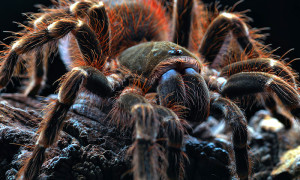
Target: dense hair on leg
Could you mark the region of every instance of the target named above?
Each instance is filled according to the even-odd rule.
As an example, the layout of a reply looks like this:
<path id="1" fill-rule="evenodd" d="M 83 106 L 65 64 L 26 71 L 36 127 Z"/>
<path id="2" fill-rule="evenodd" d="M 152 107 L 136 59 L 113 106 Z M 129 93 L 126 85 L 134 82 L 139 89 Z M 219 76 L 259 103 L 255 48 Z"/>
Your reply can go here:
<path id="1" fill-rule="evenodd" d="M 251 38 L 249 34 L 249 30 L 247 26 L 240 17 L 232 13 L 223 12 L 211 22 L 203 38 L 200 46 L 199 51 L 206 61 L 209 62 L 211 67 L 215 68 L 222 64 L 223 59 L 226 54 L 228 49 L 231 44 L 232 40 L 236 40 L 237 44 L 242 52 L 244 52 L 248 57 L 253 58 L 260 56 L 259 55 L 254 44 L 252 43 Z"/>
<path id="2" fill-rule="evenodd" d="M 72 30 L 75 26 L 76 28 L 76 23 L 72 21 L 65 20 L 64 22 L 60 21 L 55 24 L 50 25 L 50 28 L 48 29 L 41 30 L 30 34 L 24 37 L 23 37 L 14 43 L 6 58 L 3 63 L 0 70 L 1 73 L 0 82 L 1 87 L 4 87 L 9 81 L 11 77 L 20 55 L 28 52 L 32 50 L 37 47 L 41 47 L 42 45 L 58 38 L 62 37 Z M 59 30 L 62 29 L 64 30 Z"/>
<path id="3" fill-rule="evenodd" d="M 23 37 L 14 43 L 11 49 L 3 63 L 0 70 L 1 74 L 0 79 L 1 86 L 3 87 L 7 84 L 11 77 L 15 66 L 20 55 L 28 52 L 34 49 L 52 41 L 55 41 L 63 37 L 70 32 L 72 32 L 76 39 L 83 56 L 83 60 L 85 61 L 86 65 L 94 65 L 93 62 L 97 62 L 97 66 L 104 68 L 105 58 L 102 58 L 101 53 L 101 49 L 99 43 L 97 39 L 92 37 L 96 37 L 95 33 L 84 23 L 82 21 L 64 20 L 60 20 L 51 24 L 45 29 L 34 32 Z"/>
<path id="4" fill-rule="evenodd" d="M 286 82 L 281 78 L 277 76 L 270 74 L 262 72 L 243 72 L 231 76 L 221 89 L 221 94 L 230 97 L 230 98 L 239 97 L 243 95 L 265 92 L 272 94 L 270 95 L 275 94 L 284 106 L 286 108 L 290 110 L 295 117 L 299 118 L 297 114 L 296 114 L 294 110 L 299 108 L 300 96 L 296 89 L 287 82 Z"/>
<path id="5" fill-rule="evenodd" d="M 39 136 L 33 153 L 22 169 L 19 173 L 19 177 L 25 177 L 25 179 L 33 179 L 38 176 L 39 171 L 44 159 L 44 155 L 45 149 L 51 146 L 56 142 L 60 132 L 63 126 L 63 123 L 70 108 L 76 100 L 78 92 L 84 87 L 88 90 L 92 92 L 97 91 L 99 86 L 103 88 L 102 90 L 105 90 L 101 97 L 107 97 L 112 91 L 111 87 L 109 83 L 101 72 L 91 67 L 77 67 L 65 75 L 60 86 L 58 94 L 58 99 L 49 107 L 49 110 L 44 117 L 40 127 L 38 131 L 39 132 Z M 90 86 L 86 86 L 86 82 L 92 82 L 98 88 L 93 88 Z"/>
<path id="6" fill-rule="evenodd" d="M 236 74 L 242 72 L 251 72 L 255 71 L 260 72 L 264 72 L 276 75 L 293 84 L 297 90 L 297 86 L 296 79 L 297 75 L 293 72 L 293 70 L 282 62 L 278 60 L 276 60 L 272 58 L 254 58 L 256 59 L 243 60 L 238 62 L 232 63 L 226 66 L 221 69 L 220 76 L 226 76 L 230 77 L 231 75 Z"/>
<path id="7" fill-rule="evenodd" d="M 273 116 L 279 120 L 285 127 L 286 129 L 290 129 L 291 128 L 293 124 L 292 120 L 291 120 L 287 117 L 286 117 L 278 112 L 278 105 L 275 99 L 270 95 L 266 95 L 268 96 L 264 96 L 263 101 L 263 105 L 269 110 L 272 115 Z"/>
<path id="8" fill-rule="evenodd" d="M 186 159 L 184 152 L 182 150 L 184 132 L 183 121 L 180 121 L 176 114 L 169 109 L 162 106 L 155 106 L 155 109 L 158 116 L 158 118 L 161 124 L 161 133 L 167 140 L 167 144 L 166 148 L 168 164 L 167 173 L 168 178 L 171 179 L 183 179 L 184 177 L 184 162 Z"/>
<path id="9" fill-rule="evenodd" d="M 133 157 L 134 179 L 139 180 L 152 180 L 159 179 L 158 167 L 159 159 L 157 154 L 158 150 L 155 144 L 156 139 L 158 134 L 159 126 L 155 113 L 151 105 L 143 104 L 138 104 L 133 107 L 131 111 L 133 120 L 135 121 L 135 142 L 134 151 Z"/>
<path id="10" fill-rule="evenodd" d="M 248 139 L 247 122 L 245 117 L 241 111 L 238 107 L 238 106 L 229 100 L 224 98 L 212 98 L 211 101 L 211 108 L 212 116 L 215 116 L 219 118 L 224 118 L 226 122 L 227 125 L 231 127 L 232 132 L 233 146 L 234 153 L 235 155 L 236 171 L 240 179 L 248 179 L 248 175 L 250 174 L 250 169 L 248 153 L 247 141 Z"/>
<path id="11" fill-rule="evenodd" d="M 101 1 L 98 5 L 95 5 L 90 8 L 88 12 L 89 21 L 89 25 L 95 32 L 97 36 L 97 39 L 100 40 L 100 44 L 102 48 L 102 53 L 105 55 L 110 55 L 111 39 L 110 35 L 111 37 L 110 22 L 104 5 Z"/>
<path id="12" fill-rule="evenodd" d="M 192 17 L 192 12 L 194 4 L 194 1 L 192 0 L 176 0 L 174 4 L 173 17 L 173 24 L 174 28 L 173 33 L 173 42 L 178 44 L 179 45 L 184 47 L 188 47 L 189 46 L 189 42 L 191 29 L 191 25 L 193 20 Z"/>
<path id="13" fill-rule="evenodd" d="M 31 158 L 26 161 L 24 166 L 20 169 L 17 175 L 17 179 L 24 180 L 29 180 L 37 178 L 38 174 L 39 174 L 40 168 L 43 163 L 45 159 L 45 152 L 46 148 L 42 146 L 36 145 L 33 152 L 32 153 L 32 158 Z"/>
<path id="14" fill-rule="evenodd" d="M 132 121 L 131 110 L 135 105 L 139 104 L 143 104 L 147 103 L 147 100 L 141 95 L 143 95 L 141 89 L 137 87 L 126 87 L 122 92 L 116 100 L 110 113 L 109 113 L 111 117 L 111 122 L 115 125 L 122 128 L 130 128 L 134 127 L 134 121 Z"/>

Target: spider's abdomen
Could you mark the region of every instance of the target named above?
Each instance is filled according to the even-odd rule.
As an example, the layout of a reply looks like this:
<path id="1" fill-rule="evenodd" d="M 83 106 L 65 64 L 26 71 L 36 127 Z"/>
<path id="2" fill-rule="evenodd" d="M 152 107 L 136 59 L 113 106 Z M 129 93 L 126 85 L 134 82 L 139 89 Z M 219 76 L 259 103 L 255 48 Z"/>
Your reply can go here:
<path id="1" fill-rule="evenodd" d="M 163 6 L 155 0 L 146 1 L 142 0 L 140 1 L 136 1 L 124 3 L 118 5 L 114 5 L 108 12 L 108 14 L 110 21 L 112 37 L 111 44 L 112 42 L 112 49 L 118 49 L 120 53 L 123 50 L 128 48 L 141 42 L 154 41 L 167 41 L 169 38 L 169 26 L 170 26 L 168 17 L 165 14 L 165 10 Z"/>

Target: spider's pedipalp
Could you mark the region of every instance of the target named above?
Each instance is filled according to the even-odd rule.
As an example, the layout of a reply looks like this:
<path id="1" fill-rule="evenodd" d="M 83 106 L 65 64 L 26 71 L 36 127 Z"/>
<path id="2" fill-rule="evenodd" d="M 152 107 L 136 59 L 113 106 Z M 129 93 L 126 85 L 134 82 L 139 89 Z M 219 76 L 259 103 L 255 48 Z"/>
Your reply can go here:
<path id="1" fill-rule="evenodd" d="M 156 114 L 153 107 L 149 104 L 138 104 L 133 106 L 131 112 L 133 120 L 135 123 L 135 142 L 133 158 L 133 168 L 135 169 L 134 174 L 134 179 L 139 180 L 154 180 L 159 179 L 158 166 L 157 168 L 159 158 L 157 146 L 155 143 L 158 133 L 159 128 L 159 124 L 157 120 Z"/>
<path id="2" fill-rule="evenodd" d="M 235 39 L 238 43 L 242 52 L 243 52 L 251 58 L 258 57 L 259 55 L 255 48 L 254 44 L 251 41 L 251 39 L 247 25 L 236 15 L 231 13 L 226 13 L 222 13 L 216 18 L 212 21 L 205 34 L 200 46 L 199 51 L 201 55 L 205 58 L 205 60 L 211 63 L 211 67 L 215 67 L 219 66 L 222 62 L 224 54 L 226 54 L 229 46 L 232 40 Z"/>
<path id="3" fill-rule="evenodd" d="M 240 179 L 248 179 L 248 175 L 250 174 L 250 167 L 248 157 L 248 148 L 247 144 L 248 136 L 247 126 L 247 122 L 245 117 L 239 108 L 239 107 L 229 100 L 224 98 L 212 98 L 211 101 L 211 110 L 213 116 L 215 116 L 220 117 L 225 119 L 227 125 L 231 127 L 232 130 L 233 148 L 235 156 L 236 170 L 237 173 Z"/>
<path id="4" fill-rule="evenodd" d="M 134 172 L 134 179 L 157 179 L 159 174 L 164 172 L 166 170 L 169 178 L 180 179 L 184 175 L 183 168 L 184 154 L 182 151 L 184 128 L 176 114 L 167 108 L 162 106 L 155 105 L 155 106 L 149 104 L 146 99 L 142 95 L 142 91 L 137 87 L 127 87 L 122 92 L 118 98 L 111 113 L 113 122 L 118 126 L 129 128 L 133 128 L 135 125 L 135 142 L 133 148 L 134 158 L 133 162 Z M 163 168 L 161 172 L 159 172 L 157 164 L 158 161 L 165 161 L 165 157 L 160 152 L 156 139 L 164 137 L 167 139 L 166 153 L 167 151 L 169 165 L 167 169 L 164 169 L 167 164 L 161 162 L 161 166 L 160 169 Z M 162 174 L 160 175 L 164 176 L 166 175 Z"/>
<path id="5" fill-rule="evenodd" d="M 110 113 L 111 113 L 112 121 L 114 124 L 123 128 L 125 127 L 130 128 L 134 126 L 131 116 L 131 110 L 135 105 L 139 104 L 143 104 L 147 103 L 147 100 L 142 96 L 142 92 L 140 88 L 136 87 L 129 87 L 125 88 L 117 99 L 115 103 L 113 108 Z"/>
<path id="6" fill-rule="evenodd" d="M 158 167 L 158 160 L 161 155 L 157 146 L 156 141 L 159 131 L 159 122 L 156 113 L 154 109 L 141 94 L 141 90 L 137 87 L 128 88 L 130 87 L 124 89 L 118 98 L 111 112 L 112 114 L 112 121 L 115 125 L 128 128 L 132 128 L 135 127 L 134 136 L 135 141 L 133 145 L 133 161 L 132 163 L 134 171 L 134 179 L 141 179 L 146 180 L 157 179 L 159 178 Z"/>

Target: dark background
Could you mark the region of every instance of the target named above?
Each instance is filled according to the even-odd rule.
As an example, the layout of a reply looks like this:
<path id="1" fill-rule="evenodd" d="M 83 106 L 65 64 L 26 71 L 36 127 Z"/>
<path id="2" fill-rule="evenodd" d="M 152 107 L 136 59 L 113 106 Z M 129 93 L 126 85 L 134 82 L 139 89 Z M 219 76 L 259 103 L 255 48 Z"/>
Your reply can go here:
<path id="1" fill-rule="evenodd" d="M 270 30 L 264 32 L 271 34 L 266 40 L 266 44 L 270 44 L 273 49 L 280 47 L 280 49 L 274 53 L 280 56 L 289 50 L 293 48 L 295 49 L 287 55 L 291 60 L 300 57 L 300 34 L 299 30 L 300 18 L 299 14 L 300 8 L 300 0 L 246 0 L 235 9 L 238 11 L 249 9 L 252 11 L 246 14 L 254 20 L 250 25 L 258 28 L 265 27 L 270 27 Z M 38 4 L 51 5 L 50 0 L 1 0 L 0 9 L 0 40 L 9 43 L 9 40 L 2 40 L 11 34 L 7 33 L 3 33 L 3 31 L 17 31 L 21 29 L 12 21 L 21 22 L 27 18 L 21 13 L 28 12 L 35 12 L 38 10 L 33 5 Z M 238 0 L 220 0 L 223 7 L 227 5 L 231 6 Z M 300 61 L 295 61 L 291 65 L 300 72 Z M 204 2 L 216 2 L 209 0 L 204 0 Z"/>

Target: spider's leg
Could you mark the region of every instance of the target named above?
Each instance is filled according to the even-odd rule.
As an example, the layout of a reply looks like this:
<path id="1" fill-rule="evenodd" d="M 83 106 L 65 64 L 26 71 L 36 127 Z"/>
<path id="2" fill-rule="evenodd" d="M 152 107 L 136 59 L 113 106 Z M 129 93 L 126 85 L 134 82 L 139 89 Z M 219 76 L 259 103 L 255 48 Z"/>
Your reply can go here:
<path id="1" fill-rule="evenodd" d="M 189 44 L 189 40 L 191 28 L 192 17 L 192 13 L 194 2 L 193 0 L 176 0 L 175 2 L 174 0 L 173 18 L 173 27 L 174 25 L 173 34 L 173 42 L 178 44 L 179 45 L 187 48 Z"/>
<path id="2" fill-rule="evenodd" d="M 174 112 L 169 109 L 162 106 L 155 106 L 156 113 L 158 114 L 158 118 L 161 124 L 161 130 L 164 135 L 167 139 L 167 156 L 168 164 L 167 175 L 169 179 L 183 179 L 184 175 L 184 165 L 185 155 L 182 150 L 183 139 L 184 133 L 183 121 L 180 121 L 178 117 Z"/>
<path id="3" fill-rule="evenodd" d="M 104 55 L 109 55 L 110 51 L 111 44 L 111 40 L 110 36 L 111 36 L 109 19 L 104 5 L 101 1 L 98 5 L 95 5 L 91 7 L 88 11 L 89 25 L 95 32 L 97 36 L 97 37 L 100 41 L 101 39 L 100 44 L 102 48 L 102 51 Z"/>
<path id="4" fill-rule="evenodd" d="M 159 157 L 158 152 L 158 148 L 155 144 L 158 133 L 159 128 L 159 124 L 153 107 L 149 104 L 138 104 L 133 106 L 131 112 L 133 121 L 135 121 L 135 139 L 133 157 L 134 179 L 141 180 L 155 180 L 159 179 L 158 174 L 158 166 L 157 168 L 158 162 Z"/>
<path id="5" fill-rule="evenodd" d="M 278 108 L 277 104 L 274 98 L 275 97 L 269 96 L 264 96 L 262 102 L 263 100 L 263 104 L 269 111 L 272 115 L 272 116 L 276 118 L 284 125 L 286 129 L 290 129 L 292 127 L 293 121 L 291 120 L 287 117 L 283 115 L 277 110 Z"/>
<path id="6" fill-rule="evenodd" d="M 44 160 L 44 155 L 46 148 L 52 146 L 56 141 L 59 135 L 59 133 L 62 127 L 68 111 L 75 101 L 78 93 L 82 88 L 84 88 L 95 94 L 99 95 L 101 97 L 110 97 L 116 87 L 121 83 L 114 79 L 105 77 L 100 71 L 92 67 L 84 66 L 80 67 L 77 67 L 72 70 L 66 74 L 59 89 L 58 98 L 52 105 L 49 112 L 44 116 L 42 124 L 39 130 L 40 134 L 35 147 L 33 153 L 29 159 L 22 168 L 19 173 L 19 178 L 21 179 L 30 180 L 36 178 L 39 172 L 41 166 Z"/>
<path id="7" fill-rule="evenodd" d="M 41 87 L 45 84 L 47 71 L 48 71 L 48 58 L 50 51 L 49 47 L 46 45 L 44 45 L 42 51 L 38 51 L 34 53 L 33 58 L 33 72 L 32 72 L 29 86 L 27 87 L 24 93 L 27 96 L 35 96 L 39 91 Z"/>
<path id="8" fill-rule="evenodd" d="M 34 65 L 29 86 L 26 89 L 24 93 L 27 96 L 35 96 L 39 91 L 41 87 L 45 83 L 46 79 L 46 75 L 48 70 L 48 57 L 50 53 L 50 47 L 46 44 L 45 44 L 42 49 L 41 51 L 33 52 L 33 61 Z M 42 26 L 51 20 L 53 16 L 57 17 L 63 16 L 63 13 L 59 12 L 61 13 L 46 14 L 35 20 L 34 25 L 35 32 L 36 31 L 38 31 L 41 26 Z"/>
<path id="9" fill-rule="evenodd" d="M 185 118 L 191 121 L 195 121 L 199 122 L 204 120 L 207 118 L 209 110 L 209 92 L 204 79 L 195 69 L 191 68 L 187 68 L 183 71 L 179 71 L 175 69 L 171 69 L 162 75 L 160 82 L 157 88 L 157 91 L 159 95 L 159 100 L 161 105 L 171 108 L 174 105 L 182 105 L 188 108 L 188 113 L 185 113 L 189 116 Z"/>
<path id="10" fill-rule="evenodd" d="M 103 3 L 96 4 L 89 2 L 76 2 L 68 9 L 62 9 L 54 10 L 43 15 L 36 19 L 33 24 L 35 31 L 42 30 L 45 26 L 49 26 L 53 22 L 62 18 L 66 18 L 67 16 L 71 16 L 75 18 L 84 18 L 89 11 L 88 16 L 91 20 L 98 12 L 92 14 L 89 12 L 94 12 L 94 10 L 100 9 L 104 9 Z M 27 96 L 33 96 L 37 94 L 41 87 L 46 81 L 46 76 L 48 68 L 48 60 L 50 53 L 51 55 L 51 50 L 49 46 L 45 43 L 41 51 L 34 52 L 33 61 L 34 65 L 30 83 L 26 90 L 24 94 Z M 104 39 L 109 40 L 108 38 L 100 36 L 105 32 L 104 30 L 97 36 Z M 104 18 L 99 17 L 99 21 L 107 21 L 107 17 L 102 17 Z M 90 26 L 95 31 L 95 27 L 90 25 Z M 100 13 L 106 15 L 105 11 Z M 96 25 L 100 26 L 99 22 Z M 66 48 L 64 51 L 68 51 Z M 90 22 L 91 24 L 95 22 Z M 101 24 L 105 22 L 100 22 Z"/>
<path id="11" fill-rule="evenodd" d="M 110 34 L 109 21 L 105 6 L 101 0 L 98 4 L 87 1 L 86 2 L 77 2 L 70 6 L 70 10 L 71 14 L 76 18 L 80 17 L 81 19 L 87 16 L 88 20 L 88 25 L 83 23 L 84 28 L 80 29 L 73 29 L 72 33 L 75 37 L 81 52 L 86 60 L 91 62 L 88 63 L 92 63 L 91 61 L 101 57 L 96 56 L 107 56 L 110 48 Z M 97 62 L 98 68 L 103 68 L 105 61 Z M 77 31 L 75 34 L 73 31 Z M 79 20 L 78 22 L 83 22 Z"/>
<path id="12" fill-rule="evenodd" d="M 102 68 L 105 62 L 104 58 L 101 58 L 101 48 L 99 42 L 96 37 L 95 33 L 85 24 L 81 21 L 64 20 L 60 20 L 55 22 L 50 25 L 45 29 L 29 34 L 26 36 L 21 38 L 13 44 L 13 45 L 2 65 L 0 71 L 0 87 L 4 88 L 11 78 L 13 72 L 18 60 L 19 56 L 52 41 L 54 41 L 63 37 L 70 32 L 75 36 L 84 60 L 86 63 L 86 65 L 91 65 L 94 60 L 98 60 L 98 65 Z"/>
<path id="13" fill-rule="evenodd" d="M 255 71 L 259 72 L 263 72 L 270 73 L 276 75 L 293 84 L 293 85 L 297 90 L 296 76 L 297 76 L 290 67 L 284 64 L 284 62 L 270 58 L 257 58 L 253 59 L 250 59 L 232 63 L 226 66 L 221 68 L 220 76 L 226 76 L 228 77 L 234 74 L 236 74 L 244 71 L 251 72 Z"/>
<path id="14" fill-rule="evenodd" d="M 85 18 L 88 14 L 89 10 L 94 8 L 96 7 L 103 6 L 103 2 L 101 1 L 97 2 L 88 0 L 86 1 L 78 1 L 70 5 L 69 8 L 64 8 L 52 9 L 44 11 L 44 15 L 43 15 L 36 19 L 34 23 L 38 22 L 40 26 L 40 27 L 44 27 L 46 25 L 50 25 L 48 24 L 54 21 L 54 20 L 58 20 L 62 18 L 65 18 L 69 16 L 76 18 Z"/>
<path id="15" fill-rule="evenodd" d="M 163 173 L 165 169 L 164 164 L 166 163 L 161 163 L 162 167 L 157 167 L 158 161 L 164 161 L 165 159 L 161 153 L 156 142 L 157 138 L 167 137 L 167 146 L 166 151 L 168 155 L 168 159 L 169 165 L 167 171 L 168 178 L 179 179 L 183 176 L 183 165 L 184 155 L 181 148 L 182 147 L 183 139 L 184 129 L 179 119 L 176 114 L 167 108 L 158 105 L 152 106 L 148 102 L 142 95 L 141 90 L 137 87 L 126 87 L 119 96 L 112 111 L 112 119 L 114 123 L 122 128 L 133 128 L 135 125 L 135 130 L 134 156 L 133 164 L 134 174 L 134 179 L 159 179 L 158 175 L 165 176 Z M 162 168 L 164 169 L 159 171 Z"/>
<path id="16" fill-rule="evenodd" d="M 262 72 L 243 72 L 236 74 L 232 75 L 228 80 L 223 82 L 220 87 L 221 91 L 221 94 L 227 96 L 231 98 L 242 96 L 249 94 L 259 93 L 264 92 L 270 93 L 274 93 L 279 100 L 286 109 L 290 110 L 291 114 L 295 117 L 300 118 L 300 96 L 298 91 L 291 85 L 283 79 L 275 75 L 270 74 Z"/>
<path id="17" fill-rule="evenodd" d="M 112 117 L 112 122 L 118 126 L 122 128 L 131 128 L 135 127 L 135 131 L 134 136 L 135 141 L 133 147 L 133 160 L 132 162 L 134 174 L 134 179 L 141 179 L 146 180 L 157 179 L 159 178 L 158 165 L 159 156 L 161 156 L 161 153 L 159 153 L 159 149 L 156 143 L 157 136 L 159 131 L 159 122 L 157 118 L 157 115 L 154 109 L 141 94 L 141 89 L 137 87 L 126 87 L 122 92 L 118 98 L 111 113 Z"/>
<path id="18" fill-rule="evenodd" d="M 226 53 L 232 39 L 235 39 L 238 43 L 242 52 L 243 52 L 251 58 L 259 57 L 259 55 L 255 48 L 253 43 L 251 42 L 251 38 L 249 35 L 249 30 L 246 24 L 243 20 L 236 15 L 231 13 L 222 13 L 216 18 L 212 21 L 205 34 L 202 40 L 201 45 L 199 49 L 200 54 L 214 67 L 218 65 L 222 61 L 224 53 Z"/>
<path id="19" fill-rule="evenodd" d="M 235 156 L 236 170 L 237 174 L 240 179 L 248 179 L 248 175 L 250 174 L 250 169 L 249 164 L 247 140 L 248 136 L 247 125 L 247 121 L 245 117 L 239 108 L 239 107 L 229 100 L 225 98 L 218 97 L 214 97 L 211 99 L 211 103 L 212 115 L 217 117 L 218 118 L 224 118 L 226 122 L 227 125 L 231 127 L 232 130 L 233 148 Z"/>
<path id="20" fill-rule="evenodd" d="M 293 70 L 282 62 L 271 58 L 258 58 L 254 59 L 251 59 L 232 63 L 222 68 L 221 73 L 220 71 L 220 76 L 225 76 L 230 77 L 231 75 L 239 73 L 244 71 L 251 72 L 255 71 L 258 72 L 263 72 L 273 74 L 281 78 L 287 82 L 290 83 L 292 87 L 293 87 L 297 90 L 297 86 L 296 79 L 297 75 L 293 72 Z M 288 117 L 286 117 L 279 112 L 277 111 L 281 108 L 277 102 L 276 104 L 276 102 L 272 96 L 263 96 L 262 98 L 263 104 L 271 113 L 277 119 L 284 124 L 287 129 L 291 128 L 292 122 Z"/>

